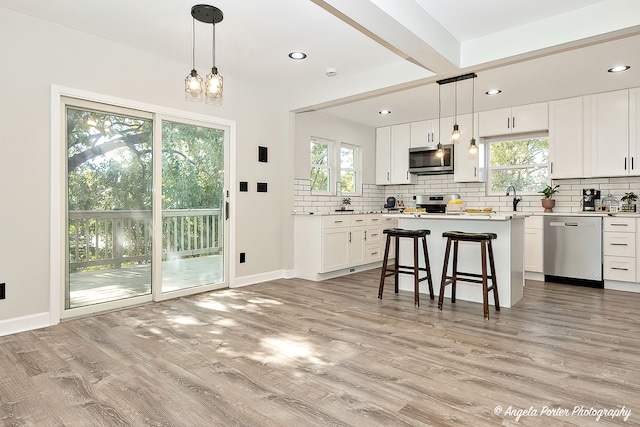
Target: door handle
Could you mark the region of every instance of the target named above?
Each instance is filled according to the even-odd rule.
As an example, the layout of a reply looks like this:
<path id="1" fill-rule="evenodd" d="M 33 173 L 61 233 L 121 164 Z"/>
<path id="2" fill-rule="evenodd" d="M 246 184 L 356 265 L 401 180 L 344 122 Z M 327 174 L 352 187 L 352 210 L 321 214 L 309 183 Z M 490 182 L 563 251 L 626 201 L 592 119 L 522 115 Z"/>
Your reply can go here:
<path id="1" fill-rule="evenodd" d="M 367 238 L 367 233 L 368 232 L 364 231 L 364 239 L 366 242 Z"/>
<path id="2" fill-rule="evenodd" d="M 628 271 L 628 268 L 627 268 L 611 267 L 612 270 L 615 270 Z"/>
<path id="3" fill-rule="evenodd" d="M 225 220 L 228 220 L 229 218 L 229 213 L 230 205 L 228 201 L 225 204 Z"/>
<path id="4" fill-rule="evenodd" d="M 351 243 L 351 232 L 349 232 L 348 235 L 348 242 Z"/>
<path id="5" fill-rule="evenodd" d="M 610 243 L 611 246 L 628 246 L 628 244 L 624 243 Z"/>

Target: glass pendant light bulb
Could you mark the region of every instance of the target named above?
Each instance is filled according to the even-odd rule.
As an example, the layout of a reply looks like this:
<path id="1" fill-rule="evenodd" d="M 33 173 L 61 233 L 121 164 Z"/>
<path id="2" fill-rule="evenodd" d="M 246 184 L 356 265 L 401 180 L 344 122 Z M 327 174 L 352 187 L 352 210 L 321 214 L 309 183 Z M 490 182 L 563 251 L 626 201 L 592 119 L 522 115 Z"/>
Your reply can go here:
<path id="1" fill-rule="evenodd" d="M 205 95 L 207 103 L 221 105 L 222 100 L 223 84 L 223 78 L 218 72 L 217 68 L 213 67 L 210 74 L 206 75 L 205 86 Z"/>
<path id="2" fill-rule="evenodd" d="M 189 75 L 185 79 L 185 99 L 192 101 L 202 101 L 201 97 L 203 90 L 203 81 L 194 68 Z"/>
<path id="3" fill-rule="evenodd" d="M 436 152 L 435 154 L 437 158 L 443 158 L 445 153 L 443 147 L 441 143 L 438 143 Z"/>
<path id="4" fill-rule="evenodd" d="M 451 134 L 452 139 L 455 141 L 456 141 L 460 138 L 461 134 L 459 130 L 459 127 L 457 123 L 453 125 L 455 126 L 454 127 L 453 131 Z"/>
<path id="5" fill-rule="evenodd" d="M 477 147 L 475 138 L 473 138 L 470 140 L 470 144 L 468 148 L 468 152 L 471 154 L 476 154 L 478 151 L 478 145 Z"/>

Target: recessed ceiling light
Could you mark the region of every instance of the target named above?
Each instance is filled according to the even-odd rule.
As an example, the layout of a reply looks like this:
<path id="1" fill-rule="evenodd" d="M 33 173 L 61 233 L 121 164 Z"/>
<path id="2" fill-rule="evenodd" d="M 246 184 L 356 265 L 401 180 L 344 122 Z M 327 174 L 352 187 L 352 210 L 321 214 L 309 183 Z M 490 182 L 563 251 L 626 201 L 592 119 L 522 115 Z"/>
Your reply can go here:
<path id="1" fill-rule="evenodd" d="M 391 114 L 391 111 L 389 110 L 381 110 L 380 109 L 379 114 L 383 115 L 387 115 Z"/>
<path id="2" fill-rule="evenodd" d="M 501 90 L 497 89 L 491 89 L 486 92 L 485 91 L 486 95 L 496 95 L 502 92 Z"/>
<path id="3" fill-rule="evenodd" d="M 307 56 L 305 53 L 297 51 L 293 52 L 290 52 L 288 56 L 292 59 L 297 60 L 301 60 L 306 58 Z"/>
<path id="4" fill-rule="evenodd" d="M 621 66 L 616 66 L 609 69 L 608 68 L 608 72 L 613 73 L 615 73 L 625 71 L 629 69 L 631 67 L 627 65 L 619 65 Z"/>

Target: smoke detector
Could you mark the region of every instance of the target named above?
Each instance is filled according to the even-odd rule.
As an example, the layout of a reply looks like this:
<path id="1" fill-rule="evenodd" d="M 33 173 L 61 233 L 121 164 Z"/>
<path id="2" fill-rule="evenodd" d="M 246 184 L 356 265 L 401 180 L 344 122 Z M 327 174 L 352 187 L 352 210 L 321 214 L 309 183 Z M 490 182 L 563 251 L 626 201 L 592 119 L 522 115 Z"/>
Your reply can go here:
<path id="1" fill-rule="evenodd" d="M 327 77 L 333 77 L 337 75 L 337 70 L 334 68 L 327 68 L 325 73 Z"/>

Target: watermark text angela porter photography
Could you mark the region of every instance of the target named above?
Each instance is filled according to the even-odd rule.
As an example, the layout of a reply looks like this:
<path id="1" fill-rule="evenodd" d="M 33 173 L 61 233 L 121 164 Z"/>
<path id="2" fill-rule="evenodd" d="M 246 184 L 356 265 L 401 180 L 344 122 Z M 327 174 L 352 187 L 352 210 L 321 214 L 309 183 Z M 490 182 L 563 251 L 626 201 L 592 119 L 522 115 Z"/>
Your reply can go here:
<path id="1" fill-rule="evenodd" d="M 589 418 L 598 421 L 604 418 L 626 422 L 631 418 L 631 410 L 625 406 L 608 408 L 591 406 L 579 405 L 563 407 L 561 406 L 546 406 L 522 408 L 511 406 L 504 407 L 499 405 L 494 408 L 494 414 L 507 418 L 515 419 L 517 421 L 524 417 L 554 417 Z"/>

